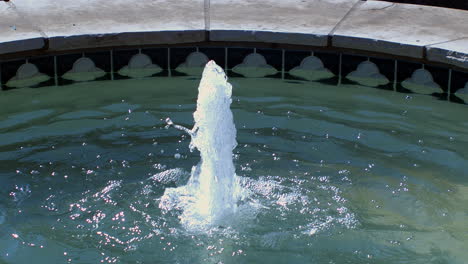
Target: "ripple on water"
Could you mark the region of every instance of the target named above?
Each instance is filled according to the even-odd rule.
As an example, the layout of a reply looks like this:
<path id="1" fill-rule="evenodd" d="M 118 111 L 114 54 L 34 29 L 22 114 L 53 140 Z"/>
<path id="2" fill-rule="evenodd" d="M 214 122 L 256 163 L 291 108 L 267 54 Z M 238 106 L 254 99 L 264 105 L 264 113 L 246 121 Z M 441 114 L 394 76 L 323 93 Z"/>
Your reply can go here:
<path id="1" fill-rule="evenodd" d="M 6 211 L 4 207 L 0 206 L 0 225 L 4 224 L 6 220 Z"/>

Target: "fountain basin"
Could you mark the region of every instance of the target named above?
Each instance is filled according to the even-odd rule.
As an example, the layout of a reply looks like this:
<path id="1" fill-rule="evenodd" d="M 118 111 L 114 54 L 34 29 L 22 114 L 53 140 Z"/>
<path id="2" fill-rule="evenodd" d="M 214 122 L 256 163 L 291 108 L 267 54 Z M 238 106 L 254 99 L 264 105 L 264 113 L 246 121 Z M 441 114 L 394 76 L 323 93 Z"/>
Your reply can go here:
<path id="1" fill-rule="evenodd" d="M 183 132 L 166 128 L 165 117 L 170 116 L 177 123 L 191 127 L 199 78 L 181 76 L 134 80 L 100 81 L 37 89 L 18 89 L 7 92 L 0 100 L 5 109 L 1 119 L 0 156 L 2 160 L 1 185 L 9 188 L 2 191 L 0 202 L 5 215 L 0 234 L 0 257 L 5 263 L 23 263 L 34 256 L 36 263 L 114 261 L 118 263 L 147 262 L 157 257 L 162 263 L 185 262 L 255 262 L 266 259 L 274 263 L 283 263 L 292 259 L 298 262 L 353 261 L 391 262 L 403 259 L 424 263 L 430 258 L 460 264 L 466 259 L 465 182 L 466 160 L 465 105 L 436 100 L 426 95 L 407 95 L 351 84 L 333 85 L 307 81 L 284 81 L 272 78 L 255 79 L 234 77 L 229 79 L 233 86 L 233 117 L 238 130 L 238 145 L 233 156 L 237 175 L 243 179 L 243 187 L 252 193 L 241 209 L 221 225 L 212 226 L 203 232 L 187 230 L 179 221 L 180 211 L 162 212 L 158 205 L 165 190 L 186 184 L 190 170 L 199 160 L 199 153 L 189 151 L 189 137 Z"/>

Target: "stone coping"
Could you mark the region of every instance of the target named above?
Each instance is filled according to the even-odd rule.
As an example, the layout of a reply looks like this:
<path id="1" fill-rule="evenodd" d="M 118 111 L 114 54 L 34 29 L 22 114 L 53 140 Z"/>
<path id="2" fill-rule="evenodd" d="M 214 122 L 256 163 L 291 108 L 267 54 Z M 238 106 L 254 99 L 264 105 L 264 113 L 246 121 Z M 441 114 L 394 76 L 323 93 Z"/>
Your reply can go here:
<path id="1" fill-rule="evenodd" d="M 134 1 L 114 0 L 62 0 L 59 4 L 52 0 L 14 0 L 0 3 L 0 59 L 26 57 L 30 54 L 47 54 L 90 49 L 94 48 L 217 42 L 242 43 L 262 43 L 286 45 L 298 45 L 315 48 L 351 50 L 357 52 L 368 53 L 399 57 L 446 65 L 468 71 L 468 11 L 445 8 L 377 1 L 345 0 L 184 0 L 177 1 L 163 0 Z"/>

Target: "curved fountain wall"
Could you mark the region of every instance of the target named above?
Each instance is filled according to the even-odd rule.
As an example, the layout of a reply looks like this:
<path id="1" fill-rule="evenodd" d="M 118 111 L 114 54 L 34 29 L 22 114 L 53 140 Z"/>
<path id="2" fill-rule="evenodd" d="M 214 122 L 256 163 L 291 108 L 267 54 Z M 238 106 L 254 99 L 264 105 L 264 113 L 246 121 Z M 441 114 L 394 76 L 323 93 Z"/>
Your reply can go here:
<path id="1" fill-rule="evenodd" d="M 62 0 L 58 6 L 56 1 L 13 0 L 9 2 L 0 2 L 0 83 L 2 90 L 18 88 L 68 84 L 72 82 L 165 76 L 199 75 L 207 59 L 213 59 L 225 68 L 230 76 L 267 77 L 296 80 L 322 81 L 329 83 L 353 83 L 395 91 L 430 94 L 440 99 L 463 103 L 468 100 L 468 11 L 379 1 L 341 0 L 183 0 L 179 1 L 159 0 L 140 1 Z"/>

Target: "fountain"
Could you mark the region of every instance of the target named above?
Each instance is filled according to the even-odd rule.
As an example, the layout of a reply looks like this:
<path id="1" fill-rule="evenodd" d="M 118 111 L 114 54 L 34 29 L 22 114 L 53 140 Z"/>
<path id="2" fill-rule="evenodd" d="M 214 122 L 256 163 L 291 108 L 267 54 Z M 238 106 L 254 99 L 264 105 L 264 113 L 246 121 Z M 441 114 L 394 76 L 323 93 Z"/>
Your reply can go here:
<path id="1" fill-rule="evenodd" d="M 190 150 L 199 149 L 201 157 L 200 163 L 192 168 L 191 175 L 187 185 L 175 188 L 167 188 L 158 206 L 165 212 L 174 209 L 182 211 L 180 218 L 183 225 L 190 229 L 202 229 L 217 223 L 222 219 L 236 211 L 237 203 L 242 197 L 242 192 L 232 159 L 233 151 L 237 144 L 236 139 L 236 130 L 233 120 L 233 116 L 230 109 L 232 89 L 223 70 L 213 61 L 209 61 L 205 66 L 198 90 L 197 108 L 194 114 L 195 125 L 191 130 L 173 123 L 168 117 L 167 124 L 188 133 L 191 137 Z"/>

